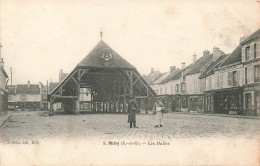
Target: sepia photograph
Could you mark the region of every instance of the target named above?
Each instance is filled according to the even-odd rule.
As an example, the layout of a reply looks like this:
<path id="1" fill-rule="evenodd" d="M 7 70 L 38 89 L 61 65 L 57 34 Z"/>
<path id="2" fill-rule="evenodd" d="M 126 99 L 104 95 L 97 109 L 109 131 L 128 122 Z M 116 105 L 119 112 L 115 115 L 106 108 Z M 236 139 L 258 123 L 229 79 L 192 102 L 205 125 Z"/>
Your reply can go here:
<path id="1" fill-rule="evenodd" d="M 183 0 L 148 1 L 142 0 L 100 0 L 96 1 L 86 0 L 0 0 L 0 166 L 56 166 L 137 165 L 143 166 L 172 165 L 180 166 L 187 165 L 245 165 L 260 166 L 260 161 L 260 7 L 260 0 Z"/>

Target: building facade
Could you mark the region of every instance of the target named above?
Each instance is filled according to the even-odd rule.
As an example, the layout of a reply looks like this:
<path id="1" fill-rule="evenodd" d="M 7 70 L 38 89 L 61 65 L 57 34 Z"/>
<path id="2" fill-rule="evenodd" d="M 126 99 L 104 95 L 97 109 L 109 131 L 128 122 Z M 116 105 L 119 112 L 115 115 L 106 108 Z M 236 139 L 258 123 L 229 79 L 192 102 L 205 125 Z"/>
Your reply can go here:
<path id="1" fill-rule="evenodd" d="M 0 116 L 5 115 L 3 114 L 7 114 L 8 107 L 7 100 L 8 93 L 7 86 L 6 88 L 8 76 L 4 69 L 4 62 L 2 57 L 1 59 L 1 43 L 0 45 Z"/>
<path id="2" fill-rule="evenodd" d="M 260 86 L 259 88 L 260 82 L 260 67 L 259 69 L 260 63 L 260 29 L 254 33 L 250 36 L 242 41 L 241 40 L 242 57 L 243 71 L 242 69 L 243 79 L 243 106 L 244 111 L 243 114 L 246 115 L 259 115 L 259 108 L 260 110 L 259 103 L 260 101 L 259 96 Z"/>
<path id="3" fill-rule="evenodd" d="M 29 80 L 28 83 L 29 84 L 18 84 L 14 86 L 8 86 L 9 92 L 10 90 L 10 95 L 8 95 L 8 102 L 9 108 L 13 108 L 15 106 L 16 111 L 17 109 L 22 111 L 33 110 L 41 110 L 42 96 L 40 85 L 36 84 L 31 84 Z"/>
<path id="4" fill-rule="evenodd" d="M 160 80 L 159 79 L 153 82 L 158 82 L 157 86 L 153 87 L 160 97 L 164 98 L 168 106 L 171 105 L 173 111 L 199 112 L 204 113 L 224 114 L 247 115 L 254 116 L 259 115 L 260 106 L 259 99 L 260 71 L 259 73 L 260 61 L 260 29 L 251 35 L 242 39 L 236 49 L 230 54 L 226 54 L 217 47 L 214 47 L 212 55 L 208 50 L 203 51 L 203 56 L 197 60 L 196 55 L 193 55 L 193 63 L 180 72 L 173 73 Z"/>

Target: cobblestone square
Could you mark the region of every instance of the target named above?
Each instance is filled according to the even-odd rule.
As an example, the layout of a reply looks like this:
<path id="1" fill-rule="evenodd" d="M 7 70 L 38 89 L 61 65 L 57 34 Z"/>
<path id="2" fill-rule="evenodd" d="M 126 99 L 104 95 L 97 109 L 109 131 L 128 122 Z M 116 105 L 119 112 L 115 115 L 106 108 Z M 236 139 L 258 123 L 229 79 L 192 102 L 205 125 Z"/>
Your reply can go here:
<path id="1" fill-rule="evenodd" d="M 127 122 L 127 114 L 91 114 L 69 115 L 57 113 L 53 116 L 43 116 L 44 112 L 21 112 L 19 113 L 13 113 L 12 115 L 1 128 L 1 136 L 2 140 L 19 139 L 27 139 L 64 138 L 71 139 L 75 138 L 82 139 L 120 139 L 131 138 L 140 139 L 144 138 L 154 140 L 168 140 L 182 138 L 241 138 L 256 139 L 259 134 L 259 119 L 254 119 L 236 118 L 215 116 L 182 114 L 170 113 L 164 114 L 164 127 L 158 128 L 154 128 L 155 117 L 154 115 L 140 114 L 137 115 L 137 124 L 138 128 L 129 128 L 129 124 Z"/>

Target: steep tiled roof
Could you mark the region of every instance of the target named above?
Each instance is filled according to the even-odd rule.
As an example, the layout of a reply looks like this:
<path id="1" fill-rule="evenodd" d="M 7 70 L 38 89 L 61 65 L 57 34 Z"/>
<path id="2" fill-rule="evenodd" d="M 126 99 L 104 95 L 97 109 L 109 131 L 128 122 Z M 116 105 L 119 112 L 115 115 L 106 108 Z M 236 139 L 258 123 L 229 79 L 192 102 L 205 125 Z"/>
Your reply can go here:
<path id="1" fill-rule="evenodd" d="M 182 71 L 181 69 L 178 69 L 176 70 L 167 76 L 162 82 L 162 83 L 166 83 L 173 80 L 179 79 L 181 77 Z"/>
<path id="2" fill-rule="evenodd" d="M 8 94 L 15 94 L 15 90 L 16 86 L 14 85 L 9 85 L 7 86 L 8 92 Z"/>
<path id="3" fill-rule="evenodd" d="M 224 61 L 218 66 L 221 67 L 225 66 L 239 62 L 241 62 L 241 46 L 239 45 Z"/>
<path id="4" fill-rule="evenodd" d="M 212 61 L 208 66 L 203 72 L 200 76 L 199 78 L 203 78 L 214 73 L 213 69 L 219 66 L 219 65 L 228 55 L 226 54 L 221 56 L 215 61 Z"/>
<path id="5" fill-rule="evenodd" d="M 213 54 L 207 54 L 209 55 L 205 55 L 198 59 L 195 63 L 190 66 L 189 70 L 190 71 L 185 74 L 188 75 L 199 73 L 201 68 L 208 63 L 208 62 L 213 56 Z"/>
<path id="6" fill-rule="evenodd" d="M 156 77 L 157 79 L 160 74 L 161 74 L 159 71 L 155 71 L 150 73 L 145 77 L 143 78 L 145 79 L 148 84 L 149 82 L 149 84 L 154 82 L 156 79 Z"/>
<path id="7" fill-rule="evenodd" d="M 135 68 L 111 48 L 102 40 L 90 51 L 90 53 L 76 66 L 81 67 L 81 66 L 88 67 L 96 67 L 103 68 L 101 67 L 116 68 Z M 108 62 L 107 61 L 108 66 L 104 65 L 106 63 L 105 60 L 107 58 Z M 102 56 L 103 54 L 103 58 Z M 108 57 L 106 57 L 107 55 Z"/>
<path id="8" fill-rule="evenodd" d="M 26 84 L 18 84 L 17 86 L 16 93 L 19 94 L 40 94 L 40 88 L 38 84 L 30 84 L 30 86 L 29 86 Z"/>
<path id="9" fill-rule="evenodd" d="M 5 69 L 1 67 L 1 71 L 5 77 L 6 78 L 8 78 L 8 76 L 5 70 L 3 70 Z"/>
<path id="10" fill-rule="evenodd" d="M 248 37 L 243 41 L 240 43 L 242 44 L 251 40 L 255 38 L 260 37 L 260 29 L 259 29 L 256 31 Z"/>
<path id="11" fill-rule="evenodd" d="M 164 72 L 166 73 L 162 73 L 158 78 L 158 80 L 157 78 L 154 82 L 154 84 L 159 84 L 171 73 L 169 72 Z"/>

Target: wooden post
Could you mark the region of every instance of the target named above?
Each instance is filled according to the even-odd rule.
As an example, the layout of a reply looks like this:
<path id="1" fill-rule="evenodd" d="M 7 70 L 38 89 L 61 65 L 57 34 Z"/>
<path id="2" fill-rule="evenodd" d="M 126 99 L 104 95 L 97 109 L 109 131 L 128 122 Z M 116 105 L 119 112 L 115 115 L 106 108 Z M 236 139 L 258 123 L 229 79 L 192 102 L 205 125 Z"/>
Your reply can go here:
<path id="1" fill-rule="evenodd" d="M 50 100 L 50 105 L 49 116 L 53 116 L 53 97 L 51 97 Z"/>
<path id="2" fill-rule="evenodd" d="M 78 74 L 77 89 L 77 93 L 78 99 L 76 101 L 76 108 L 75 113 L 79 113 L 80 111 L 80 83 L 81 79 L 80 75 L 81 75 L 80 71 L 82 70 L 78 69 Z"/>
<path id="3" fill-rule="evenodd" d="M 130 96 L 134 95 L 133 94 L 133 71 L 130 71 Z"/>

